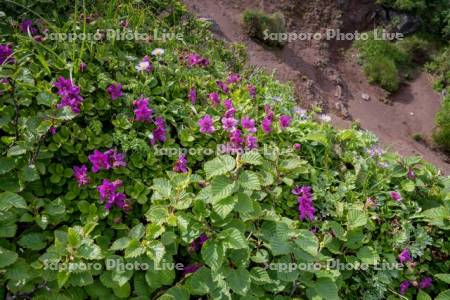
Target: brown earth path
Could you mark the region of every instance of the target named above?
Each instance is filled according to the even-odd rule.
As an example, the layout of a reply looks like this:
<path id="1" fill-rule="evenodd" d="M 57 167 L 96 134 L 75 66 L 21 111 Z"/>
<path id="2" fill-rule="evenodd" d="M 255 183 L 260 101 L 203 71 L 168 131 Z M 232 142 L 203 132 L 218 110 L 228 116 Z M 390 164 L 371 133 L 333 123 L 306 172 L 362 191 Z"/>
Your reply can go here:
<path id="1" fill-rule="evenodd" d="M 345 53 L 336 49 L 329 50 L 329 45 L 320 41 L 299 41 L 290 43 L 281 50 L 270 49 L 248 38 L 241 26 L 241 14 L 246 8 L 261 9 L 270 12 L 281 10 L 287 17 L 287 24 L 289 32 L 317 32 L 326 28 L 340 28 L 344 24 L 349 24 L 348 20 L 341 21 L 342 13 L 334 6 L 336 1 L 328 0 L 302 1 L 301 7 L 291 1 L 259 0 L 183 0 L 188 7 L 196 16 L 210 18 L 216 22 L 223 38 L 232 42 L 240 42 L 246 44 L 250 64 L 266 69 L 270 72 L 275 71 L 279 80 L 292 82 L 296 90 L 300 103 L 307 105 L 319 104 L 327 111 L 337 111 L 337 115 L 332 118 L 337 127 L 348 127 L 351 123 L 337 116 L 349 114 L 353 120 L 359 121 L 362 127 L 376 134 L 384 146 L 403 155 L 420 155 L 435 165 L 445 174 L 450 174 L 450 165 L 446 156 L 421 143 L 415 141 L 412 136 L 419 134 L 428 142 L 434 127 L 434 116 L 439 109 L 442 96 L 432 90 L 432 79 L 425 72 L 418 72 L 413 79 L 401 88 L 392 98 L 393 106 L 382 103 L 379 99 L 387 98 L 385 92 L 381 89 L 368 83 L 357 62 L 356 52 L 350 50 Z M 361 17 L 355 10 L 359 4 L 357 0 L 352 8 L 352 14 Z M 370 95 L 370 100 L 366 101 L 361 98 L 362 92 Z M 366 14 L 371 4 L 365 4 Z"/>

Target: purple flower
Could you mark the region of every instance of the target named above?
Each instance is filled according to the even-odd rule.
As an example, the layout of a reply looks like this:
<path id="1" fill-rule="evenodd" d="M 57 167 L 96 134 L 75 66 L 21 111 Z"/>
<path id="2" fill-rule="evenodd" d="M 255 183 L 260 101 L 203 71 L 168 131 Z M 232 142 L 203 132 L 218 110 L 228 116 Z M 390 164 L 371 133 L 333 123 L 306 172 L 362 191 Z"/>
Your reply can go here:
<path id="1" fill-rule="evenodd" d="M 204 243 L 208 240 L 208 236 L 204 233 L 203 232 L 200 236 L 193 241 L 192 241 L 188 250 L 191 253 L 200 251 Z"/>
<path id="2" fill-rule="evenodd" d="M 409 169 L 407 175 L 407 176 L 410 180 L 414 180 L 416 177 L 415 172 L 411 169 Z"/>
<path id="3" fill-rule="evenodd" d="M 185 267 L 183 271 L 183 276 L 186 276 L 187 274 L 194 273 L 203 266 L 202 264 L 198 263 L 193 263 L 195 264 L 191 264 Z"/>
<path id="4" fill-rule="evenodd" d="M 239 147 L 240 149 L 240 145 L 244 142 L 244 140 L 241 136 L 241 131 L 239 130 L 233 130 L 235 131 L 231 132 L 229 137 L 230 139 L 230 143 L 236 147 Z"/>
<path id="5" fill-rule="evenodd" d="M 111 150 L 107 150 L 104 154 L 108 156 L 108 158 L 110 165 L 114 168 L 126 167 L 127 165 L 126 161 L 125 160 L 125 154 L 117 152 L 117 150 L 115 149 L 109 149 Z"/>
<path id="6" fill-rule="evenodd" d="M 214 106 L 214 107 L 220 104 L 220 98 L 218 93 L 214 92 L 212 93 L 210 93 L 208 97 L 211 102 L 212 106 Z"/>
<path id="7" fill-rule="evenodd" d="M 236 129 L 238 122 L 235 118 L 231 117 L 229 118 L 224 117 L 222 120 L 223 129 L 230 132 Z"/>
<path id="8" fill-rule="evenodd" d="M 127 19 L 122 19 L 124 20 L 120 20 L 119 25 L 120 27 L 124 28 L 128 28 L 129 24 L 129 23 Z"/>
<path id="9" fill-rule="evenodd" d="M 81 62 L 79 66 L 79 71 L 81 72 L 85 72 L 87 69 L 87 64 L 86 64 L 83 62 Z"/>
<path id="10" fill-rule="evenodd" d="M 97 189 L 100 194 L 100 203 L 103 203 L 106 199 L 105 208 L 106 210 L 110 210 L 110 208 L 114 205 L 120 208 L 124 208 L 126 205 L 126 195 L 122 193 L 117 193 L 116 190 L 123 185 L 122 180 L 116 180 L 111 182 L 107 179 L 103 179 L 102 185 L 98 186 Z"/>
<path id="11" fill-rule="evenodd" d="M 141 97 L 133 103 L 135 108 L 134 112 L 135 116 L 135 120 L 139 122 L 147 122 L 151 120 L 153 111 L 148 106 L 148 101 L 150 101 L 146 98 Z"/>
<path id="12" fill-rule="evenodd" d="M 152 65 L 148 56 L 144 56 L 144 57 L 135 67 L 137 71 L 141 72 L 145 72 L 149 73 L 153 71 L 153 65 Z"/>
<path id="13" fill-rule="evenodd" d="M 274 113 L 270 105 L 265 105 L 264 108 L 266 116 L 266 118 L 270 119 L 272 121 L 274 117 Z"/>
<path id="14" fill-rule="evenodd" d="M 399 292 L 402 295 L 404 295 L 410 286 L 411 285 L 410 281 L 406 280 L 405 280 L 400 283 Z"/>
<path id="15" fill-rule="evenodd" d="M 200 132 L 203 133 L 212 133 L 215 131 L 213 119 L 208 115 L 206 115 L 198 121 L 198 125 L 200 126 Z"/>
<path id="16" fill-rule="evenodd" d="M 197 93 L 195 88 L 191 88 L 189 92 L 188 97 L 192 104 L 195 104 L 197 99 Z"/>
<path id="17" fill-rule="evenodd" d="M 279 122 L 282 128 L 286 128 L 289 127 L 292 119 L 291 117 L 286 115 L 282 115 L 279 120 Z"/>
<path id="18" fill-rule="evenodd" d="M 315 209 L 312 202 L 313 201 L 312 196 L 312 190 L 310 186 L 300 186 L 302 187 L 297 187 L 293 189 L 292 193 L 298 196 L 298 204 L 299 218 L 303 221 L 304 219 L 308 219 L 313 222 L 314 218 Z"/>
<path id="19" fill-rule="evenodd" d="M 241 79 L 240 75 L 235 73 L 233 73 L 229 75 L 226 82 L 229 84 L 231 84 L 239 82 Z"/>
<path id="20" fill-rule="evenodd" d="M 243 117 L 241 120 L 241 124 L 243 129 L 248 130 L 250 132 L 255 133 L 256 131 L 255 124 L 255 120 L 247 117 Z"/>
<path id="21" fill-rule="evenodd" d="M 15 63 L 15 59 L 13 57 L 13 51 L 12 46 L 3 44 L 0 44 L 0 65 L 5 63 L 6 64 L 11 64 Z"/>
<path id="22" fill-rule="evenodd" d="M 430 277 L 426 277 L 422 279 L 421 280 L 419 284 L 419 288 L 421 289 L 425 289 L 428 288 L 432 286 L 432 278 Z"/>
<path id="23" fill-rule="evenodd" d="M 123 96 L 122 89 L 122 84 L 118 83 L 119 84 L 111 84 L 106 90 L 109 94 L 112 100 L 115 100 Z"/>
<path id="24" fill-rule="evenodd" d="M 200 56 L 201 55 L 195 54 L 190 54 L 185 57 L 185 59 L 187 64 L 189 68 L 196 66 L 205 67 L 209 65 L 209 60 Z"/>
<path id="25" fill-rule="evenodd" d="M 68 106 L 72 108 L 70 109 L 75 113 L 79 113 L 81 105 L 84 99 L 80 95 L 80 88 L 74 85 L 72 81 L 61 76 L 53 85 L 58 89 L 58 94 L 61 98 L 61 102 L 56 107 L 61 108 Z"/>
<path id="26" fill-rule="evenodd" d="M 297 143 L 296 142 L 293 146 L 295 150 L 299 151 L 300 149 L 301 151 L 301 144 Z"/>
<path id="27" fill-rule="evenodd" d="M 261 125 L 264 132 L 266 134 L 270 133 L 272 129 L 271 130 L 272 120 L 270 118 L 266 117 L 265 117 L 262 122 Z"/>
<path id="28" fill-rule="evenodd" d="M 257 148 L 258 147 L 257 142 L 257 138 L 251 135 L 248 135 L 245 139 L 246 148 L 249 150 L 252 150 Z"/>
<path id="29" fill-rule="evenodd" d="M 402 200 L 402 197 L 400 193 L 395 191 L 391 191 L 393 192 L 390 192 L 390 195 L 393 200 L 398 202 Z"/>
<path id="30" fill-rule="evenodd" d="M 52 126 L 49 128 L 49 132 L 53 135 L 55 135 L 57 132 L 57 128 L 53 126 Z"/>
<path id="31" fill-rule="evenodd" d="M 406 248 L 402 250 L 398 257 L 401 264 L 407 262 L 412 261 L 412 258 L 410 252 L 408 248 Z"/>
<path id="32" fill-rule="evenodd" d="M 247 87 L 247 89 L 251 97 L 254 98 L 256 97 L 256 87 L 250 84 L 248 84 Z"/>
<path id="33" fill-rule="evenodd" d="M 374 206 L 376 203 L 374 199 L 370 197 L 366 199 L 365 206 L 366 208 L 370 208 Z"/>
<path id="34" fill-rule="evenodd" d="M 110 160 L 108 155 L 103 153 L 96 149 L 93 153 L 88 156 L 89 161 L 92 163 L 92 172 L 96 173 L 100 170 L 104 169 L 107 170 L 111 168 Z"/>
<path id="35" fill-rule="evenodd" d="M 188 172 L 188 166 L 187 168 L 188 161 L 186 155 L 182 154 L 181 154 L 177 160 L 173 168 L 173 171 L 179 173 L 184 173 Z"/>
<path id="36" fill-rule="evenodd" d="M 221 81 L 216 81 L 217 86 L 226 94 L 228 94 L 229 90 L 228 86 L 223 82 Z"/>
<path id="37" fill-rule="evenodd" d="M 19 24 L 19 28 L 22 32 L 27 34 L 30 33 L 31 35 L 35 35 L 37 33 L 37 29 L 32 26 L 33 25 L 33 21 L 30 19 L 25 19 Z"/>
<path id="38" fill-rule="evenodd" d="M 234 117 L 236 110 L 234 107 L 231 99 L 225 99 L 224 102 L 224 106 L 226 110 L 224 117 L 229 118 Z"/>
<path id="39" fill-rule="evenodd" d="M 156 128 L 153 130 L 152 135 L 150 139 L 150 143 L 153 145 L 154 145 L 158 142 L 160 142 L 164 143 L 166 140 L 166 125 L 164 120 L 162 117 L 158 117 L 155 121 Z"/>
<path id="40" fill-rule="evenodd" d="M 77 182 L 79 187 L 86 185 L 89 183 L 88 170 L 86 165 L 83 165 L 79 166 L 74 166 L 73 168 L 74 176 Z"/>

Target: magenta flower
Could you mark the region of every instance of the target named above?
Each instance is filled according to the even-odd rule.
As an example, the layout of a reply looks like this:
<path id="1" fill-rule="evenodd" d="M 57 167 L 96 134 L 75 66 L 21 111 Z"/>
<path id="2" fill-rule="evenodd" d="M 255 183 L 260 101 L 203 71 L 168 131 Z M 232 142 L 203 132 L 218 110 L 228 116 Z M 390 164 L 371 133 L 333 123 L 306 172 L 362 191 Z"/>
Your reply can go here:
<path id="1" fill-rule="evenodd" d="M 229 118 L 224 117 L 222 120 L 223 129 L 230 132 L 236 129 L 238 122 L 235 118 L 231 117 Z"/>
<path id="2" fill-rule="evenodd" d="M 235 131 L 231 132 L 229 138 L 230 138 L 230 142 L 233 146 L 241 148 L 240 147 L 240 146 L 244 141 L 244 140 L 241 135 L 241 131 L 239 130 L 233 130 Z"/>
<path id="3" fill-rule="evenodd" d="M 120 153 L 115 149 L 109 149 L 111 150 L 107 150 L 104 154 L 108 156 L 108 158 L 110 165 L 114 168 L 126 167 L 127 165 L 126 161 L 125 160 L 125 155 L 124 153 Z"/>
<path id="4" fill-rule="evenodd" d="M 102 185 L 98 186 L 97 189 L 100 194 L 100 203 L 103 203 L 106 199 L 105 208 L 106 210 L 110 210 L 113 205 L 123 209 L 126 205 L 126 195 L 122 193 L 117 193 L 116 190 L 123 185 L 122 180 L 116 180 L 111 182 L 107 179 L 103 179 Z"/>
<path id="5" fill-rule="evenodd" d="M 248 130 L 250 132 L 255 133 L 257 131 L 255 127 L 255 120 L 247 117 L 243 117 L 241 120 L 241 124 L 243 129 Z"/>
<path id="6" fill-rule="evenodd" d="M 153 112 L 148 106 L 149 106 L 148 101 L 150 101 L 146 98 L 141 97 L 133 103 L 135 108 L 134 112 L 135 116 L 135 120 L 139 122 L 146 122 L 151 121 L 152 116 Z"/>
<path id="7" fill-rule="evenodd" d="M 90 180 L 88 176 L 88 170 L 86 165 L 83 165 L 79 166 L 74 166 L 73 168 L 74 176 L 77 182 L 79 187 L 83 186 L 88 184 Z"/>
<path id="8" fill-rule="evenodd" d="M 202 233 L 199 237 L 192 241 L 188 250 L 190 252 L 188 253 L 198 252 L 200 251 L 204 243 L 208 240 L 208 236 L 204 233 Z"/>
<path id="9" fill-rule="evenodd" d="M 250 84 L 248 84 L 247 87 L 247 89 L 251 97 L 254 98 L 256 97 L 256 87 Z"/>
<path id="10" fill-rule="evenodd" d="M 200 126 L 200 132 L 203 133 L 211 133 L 215 132 L 214 124 L 213 120 L 210 115 L 206 115 L 198 121 L 198 125 Z"/>
<path id="11" fill-rule="evenodd" d="M 407 262 L 412 261 L 412 258 L 410 252 L 408 248 L 406 248 L 402 250 L 398 257 L 401 264 Z"/>
<path id="12" fill-rule="evenodd" d="M 230 93 L 229 92 L 229 89 L 227 85 L 224 82 L 220 81 L 216 81 L 217 86 L 226 94 Z"/>
<path id="13" fill-rule="evenodd" d="M 414 170 L 410 169 L 409 168 L 407 175 L 407 176 L 410 180 L 414 180 L 416 177 Z"/>
<path id="14" fill-rule="evenodd" d="M 393 192 L 390 192 L 390 195 L 393 200 L 398 202 L 402 200 L 402 197 L 400 193 L 395 191 L 391 191 Z"/>
<path id="15" fill-rule="evenodd" d="M 251 135 L 248 135 L 245 139 L 246 148 L 249 150 L 252 150 L 257 148 L 258 146 L 257 142 L 257 138 Z"/>
<path id="16" fill-rule="evenodd" d="M 270 105 L 265 105 L 264 108 L 266 116 L 266 118 L 271 120 L 272 121 L 274 117 L 274 113 Z"/>
<path id="17" fill-rule="evenodd" d="M 187 274 L 194 273 L 203 266 L 201 263 L 194 263 L 185 267 L 183 271 L 183 276 L 186 276 Z"/>
<path id="18" fill-rule="evenodd" d="M 80 95 L 80 89 L 78 86 L 74 85 L 72 81 L 61 76 L 53 85 L 58 89 L 58 94 L 61 98 L 61 102 L 57 106 L 57 108 L 62 108 L 67 106 L 71 107 L 71 110 L 75 113 L 79 113 L 81 105 L 84 100 Z"/>
<path id="19" fill-rule="evenodd" d="M 229 84 L 233 84 L 239 82 L 241 79 L 240 75 L 235 73 L 233 73 L 229 75 L 226 82 Z"/>
<path id="20" fill-rule="evenodd" d="M 405 280 L 400 283 L 399 292 L 402 295 L 404 295 L 410 286 L 411 285 L 410 281 L 406 280 Z"/>
<path id="21" fill-rule="evenodd" d="M 0 65 L 5 64 L 11 64 L 15 63 L 15 60 L 13 56 L 13 50 L 12 46 L 8 45 L 0 44 Z"/>
<path id="22" fill-rule="evenodd" d="M 188 97 L 192 104 L 195 104 L 197 99 L 197 93 L 195 88 L 191 88 L 189 92 Z"/>
<path id="23" fill-rule="evenodd" d="M 432 278 L 430 277 L 426 277 L 422 279 L 421 280 L 419 284 L 419 288 L 421 289 L 425 289 L 428 288 L 432 286 Z"/>
<path id="24" fill-rule="evenodd" d="M 57 132 L 57 128 L 53 126 L 52 126 L 49 128 L 49 132 L 53 135 L 55 135 Z"/>
<path id="25" fill-rule="evenodd" d="M 144 56 L 144 58 L 135 66 L 136 70 L 140 72 L 144 72 L 151 73 L 153 70 L 153 65 L 152 65 L 148 56 Z"/>
<path id="26" fill-rule="evenodd" d="M 220 104 L 220 98 L 218 93 L 214 92 L 212 93 L 210 93 L 208 97 L 211 102 L 212 106 L 214 106 L 214 107 Z"/>
<path id="27" fill-rule="evenodd" d="M 225 99 L 224 102 L 224 106 L 226 110 L 224 117 L 229 118 L 234 117 L 236 110 L 234 107 L 231 99 Z"/>
<path id="28" fill-rule="evenodd" d="M 299 151 L 300 149 L 301 151 L 301 144 L 297 143 L 296 142 L 293 146 L 295 150 Z"/>
<path id="29" fill-rule="evenodd" d="M 187 167 L 188 162 L 187 158 L 185 154 L 181 154 L 175 163 L 175 164 L 173 167 L 173 171 L 179 173 L 187 173 L 188 171 L 188 165 Z"/>
<path id="30" fill-rule="evenodd" d="M 119 84 L 111 84 L 106 90 L 109 94 L 112 100 L 115 100 L 123 96 L 122 89 L 122 84 L 118 83 Z"/>
<path id="31" fill-rule="evenodd" d="M 122 19 L 124 20 L 120 20 L 119 25 L 120 27 L 124 28 L 128 28 L 129 24 L 129 23 L 127 19 Z"/>
<path id="32" fill-rule="evenodd" d="M 96 149 L 93 153 L 88 156 L 89 161 L 92 163 L 92 172 L 96 173 L 100 170 L 107 170 L 111 168 L 110 160 L 108 155 L 103 153 Z"/>
<path id="33" fill-rule="evenodd" d="M 266 134 L 270 133 L 272 129 L 271 130 L 272 120 L 270 118 L 266 117 L 265 117 L 262 122 L 261 125 L 262 128 L 265 134 Z"/>
<path id="34" fill-rule="evenodd" d="M 309 219 L 310 221 L 314 221 L 314 217 L 315 209 L 312 202 L 313 201 L 312 196 L 312 190 L 310 186 L 300 186 L 302 187 L 297 187 L 292 190 L 293 194 L 298 196 L 298 205 L 299 217 L 302 221 L 305 219 Z"/>
<path id="35" fill-rule="evenodd" d="M 153 145 L 154 145 L 158 142 L 160 142 L 164 143 L 166 140 L 166 125 L 164 120 L 162 117 L 158 117 L 155 121 L 156 128 L 153 130 L 152 135 L 150 139 L 150 143 Z"/>
<path id="36" fill-rule="evenodd" d="M 31 33 L 29 34 L 34 35 L 37 33 L 37 29 L 32 26 L 33 25 L 33 21 L 30 19 L 25 19 L 19 24 L 19 28 L 22 32 L 26 34 Z"/>
<path id="37" fill-rule="evenodd" d="M 280 125 L 282 128 L 286 128 L 289 127 L 292 119 L 291 117 L 286 115 L 282 115 L 279 120 Z"/>
<path id="38" fill-rule="evenodd" d="M 189 68 L 196 66 L 205 67 L 209 65 L 209 60 L 200 56 L 201 55 L 195 54 L 190 54 L 185 57 L 185 59 L 187 64 Z"/>

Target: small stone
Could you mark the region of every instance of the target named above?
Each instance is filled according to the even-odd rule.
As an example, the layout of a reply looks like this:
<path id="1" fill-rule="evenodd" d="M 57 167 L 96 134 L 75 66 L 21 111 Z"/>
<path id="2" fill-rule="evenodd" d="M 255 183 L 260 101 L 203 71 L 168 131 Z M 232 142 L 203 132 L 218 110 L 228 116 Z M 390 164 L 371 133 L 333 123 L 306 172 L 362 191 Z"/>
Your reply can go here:
<path id="1" fill-rule="evenodd" d="M 361 98 L 362 96 L 362 99 L 366 101 L 370 101 L 370 95 L 366 93 L 362 93 Z"/>

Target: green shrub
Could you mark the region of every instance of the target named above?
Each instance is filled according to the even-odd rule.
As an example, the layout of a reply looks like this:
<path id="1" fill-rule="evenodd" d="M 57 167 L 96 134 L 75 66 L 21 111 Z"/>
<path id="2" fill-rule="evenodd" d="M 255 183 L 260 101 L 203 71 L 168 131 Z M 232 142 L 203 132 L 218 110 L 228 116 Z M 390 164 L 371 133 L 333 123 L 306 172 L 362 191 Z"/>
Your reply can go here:
<path id="1" fill-rule="evenodd" d="M 450 153 L 450 97 L 446 97 L 442 103 L 442 107 L 440 111 L 436 116 L 436 122 L 437 128 L 434 134 L 434 139 L 436 143 L 440 146 L 446 151 Z"/>
<path id="2" fill-rule="evenodd" d="M 244 69 L 238 74 L 230 74 L 231 68 L 240 70 L 243 57 L 234 61 L 233 54 L 240 53 L 241 48 L 228 49 L 222 42 L 215 41 L 206 27 L 189 15 L 177 0 L 151 1 L 152 5 L 173 4 L 172 14 L 154 15 L 159 7 L 146 7 L 142 1 L 121 1 L 120 9 L 106 2 L 99 8 L 103 14 L 85 26 L 74 11 L 70 19 L 56 19 L 50 30 L 60 32 L 82 31 L 91 34 L 106 28 L 120 29 L 121 20 L 128 15 L 129 26 L 139 32 L 155 29 L 183 34 L 182 42 L 173 39 L 148 41 L 122 40 L 59 41 L 50 39 L 39 42 L 12 27 L 10 34 L 1 37 L 0 98 L 0 295 L 8 298 L 44 300 L 89 299 L 280 299 L 389 299 L 396 297 L 401 282 L 419 282 L 434 275 L 432 286 L 419 290 L 411 285 L 404 297 L 445 297 L 450 250 L 448 222 L 450 179 L 440 176 L 437 169 L 418 157 L 403 158 L 380 150 L 373 135 L 356 127 L 337 132 L 322 115 L 316 123 L 314 112 L 305 112 L 296 106 L 292 87 L 280 83 L 264 72 Z M 412 256 L 405 266 L 398 267 L 399 254 L 406 251 Z M 255 128 L 241 125 L 244 115 L 255 120 Z M 243 148 L 250 136 L 258 139 L 254 149 Z M 228 128 L 225 116 L 241 121 Z M 219 152 L 220 145 L 240 151 Z M 218 93 L 219 104 L 211 100 L 210 93 Z M 326 268 L 327 263 L 337 261 L 341 266 Z M 46 24 L 35 24 L 39 32 Z M 210 115 L 213 128 L 207 124 Z"/>
<path id="3" fill-rule="evenodd" d="M 284 45 L 285 40 L 282 35 L 286 33 L 285 22 L 284 16 L 279 12 L 269 15 L 262 11 L 246 10 L 243 14 L 243 20 L 244 26 L 249 36 L 258 40 L 270 46 L 281 47 Z"/>
<path id="4" fill-rule="evenodd" d="M 450 86 L 450 45 L 449 47 L 444 48 L 436 55 L 433 58 L 426 66 L 429 71 L 437 77 L 437 80 L 435 85 L 438 90 L 443 90 Z"/>

